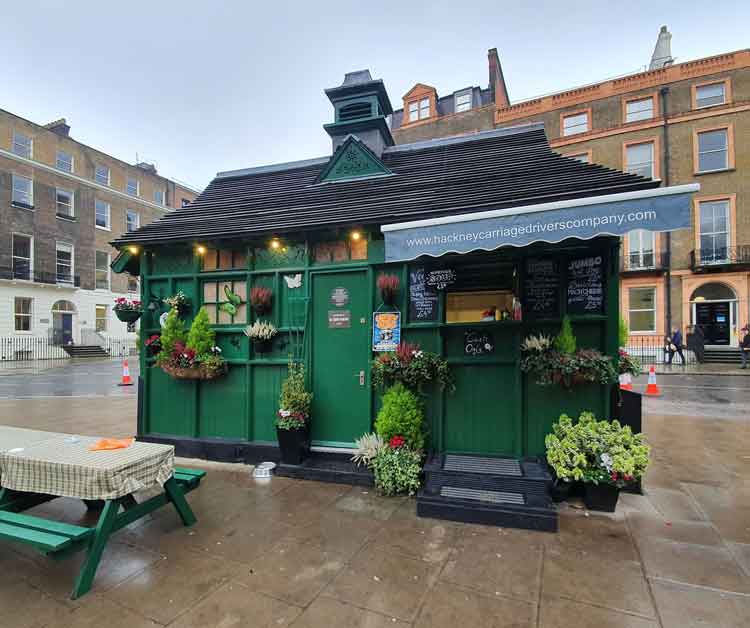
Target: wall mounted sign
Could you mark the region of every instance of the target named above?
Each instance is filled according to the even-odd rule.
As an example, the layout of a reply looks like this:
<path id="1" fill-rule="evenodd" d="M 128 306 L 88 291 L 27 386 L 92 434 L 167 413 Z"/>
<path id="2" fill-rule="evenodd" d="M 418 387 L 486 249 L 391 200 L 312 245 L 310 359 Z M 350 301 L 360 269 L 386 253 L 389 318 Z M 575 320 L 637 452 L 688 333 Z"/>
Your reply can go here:
<path id="1" fill-rule="evenodd" d="M 343 287 L 336 287 L 331 291 L 330 298 L 330 303 L 337 307 L 342 307 L 349 303 L 349 293 L 347 289 Z"/>
<path id="2" fill-rule="evenodd" d="M 530 258 L 526 260 L 523 285 L 524 303 L 524 311 L 530 318 L 555 317 L 559 315 L 559 297 L 560 291 L 559 266 L 557 260 L 550 258 Z"/>
<path id="3" fill-rule="evenodd" d="M 452 269 L 445 269 L 441 270 L 434 270 L 427 273 L 426 280 L 426 286 L 433 287 L 439 290 L 443 290 L 456 282 L 457 276 L 456 271 Z"/>
<path id="4" fill-rule="evenodd" d="M 602 314 L 604 310 L 604 258 L 600 255 L 569 260 L 567 270 L 567 313 L 572 314 Z"/>
<path id="5" fill-rule="evenodd" d="M 351 328 L 351 310 L 328 310 L 328 328 Z"/>
<path id="6" fill-rule="evenodd" d="M 489 332 L 477 330 L 467 330 L 464 334 L 464 351 L 465 355 L 474 356 L 489 354 L 493 353 L 495 347 L 493 337 Z"/>
<path id="7" fill-rule="evenodd" d="M 373 328 L 372 351 L 379 352 L 396 351 L 397 347 L 400 342 L 401 324 L 401 312 L 375 312 L 373 316 Z"/>
<path id="8" fill-rule="evenodd" d="M 424 268 L 416 268 L 409 271 L 409 320 L 421 322 L 436 321 L 438 316 L 438 295 L 435 289 L 426 285 L 426 274 Z"/>

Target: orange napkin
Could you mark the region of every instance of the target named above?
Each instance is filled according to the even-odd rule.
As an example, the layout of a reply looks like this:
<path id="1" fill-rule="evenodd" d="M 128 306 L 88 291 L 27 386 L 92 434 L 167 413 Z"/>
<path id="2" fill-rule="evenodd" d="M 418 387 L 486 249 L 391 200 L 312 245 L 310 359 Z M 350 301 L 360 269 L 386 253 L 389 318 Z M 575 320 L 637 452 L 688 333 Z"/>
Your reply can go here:
<path id="1" fill-rule="evenodd" d="M 120 439 L 110 438 L 105 438 L 100 440 L 89 448 L 90 451 L 107 451 L 130 447 L 134 441 L 134 438 L 129 438 Z"/>

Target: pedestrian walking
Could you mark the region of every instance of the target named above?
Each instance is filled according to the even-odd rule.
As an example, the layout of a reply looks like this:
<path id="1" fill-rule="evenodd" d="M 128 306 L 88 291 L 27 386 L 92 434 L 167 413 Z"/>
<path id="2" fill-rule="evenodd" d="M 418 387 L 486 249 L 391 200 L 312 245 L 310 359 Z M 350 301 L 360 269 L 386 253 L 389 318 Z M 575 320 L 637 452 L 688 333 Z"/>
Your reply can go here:
<path id="1" fill-rule="evenodd" d="M 705 336 L 701 327 L 697 325 L 693 325 L 689 327 L 687 335 L 687 349 L 693 352 L 698 363 L 702 363 L 704 360 Z"/>
<path id="2" fill-rule="evenodd" d="M 669 355 L 668 362 L 671 366 L 674 356 L 675 352 L 680 356 L 683 367 L 686 363 L 683 351 L 683 340 L 681 332 L 678 328 L 673 328 L 671 337 L 668 336 L 666 340 L 667 344 L 667 348 Z"/>
<path id="3" fill-rule="evenodd" d="M 746 326 L 742 328 L 742 339 L 740 343 L 741 357 L 742 362 L 741 366 L 742 370 L 747 368 L 750 357 L 750 327 L 746 325 Z"/>

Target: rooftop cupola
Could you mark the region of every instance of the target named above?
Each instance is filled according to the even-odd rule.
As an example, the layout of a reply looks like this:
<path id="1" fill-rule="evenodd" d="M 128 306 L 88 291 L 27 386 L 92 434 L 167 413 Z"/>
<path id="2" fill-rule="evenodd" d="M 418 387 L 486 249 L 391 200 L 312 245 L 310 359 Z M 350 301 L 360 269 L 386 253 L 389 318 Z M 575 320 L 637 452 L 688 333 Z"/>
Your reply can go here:
<path id="1" fill-rule="evenodd" d="M 325 93 L 333 105 L 335 118 L 334 122 L 324 125 L 324 129 L 331 137 L 334 152 L 349 135 L 356 135 L 379 158 L 385 148 L 394 144 L 386 117 L 394 113 L 382 79 L 373 80 L 368 69 L 345 74 L 344 82 L 340 86 L 326 89 Z"/>

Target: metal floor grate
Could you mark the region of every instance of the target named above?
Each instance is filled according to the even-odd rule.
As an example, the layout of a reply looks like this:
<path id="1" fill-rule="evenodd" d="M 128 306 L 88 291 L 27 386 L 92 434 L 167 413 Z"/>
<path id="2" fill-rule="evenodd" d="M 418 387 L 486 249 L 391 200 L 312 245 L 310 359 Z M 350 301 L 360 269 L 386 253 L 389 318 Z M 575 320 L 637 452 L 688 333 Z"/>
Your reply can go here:
<path id="1" fill-rule="evenodd" d="M 444 459 L 443 470 L 450 471 L 465 472 L 487 474 L 496 475 L 494 474 L 507 475 L 521 477 L 522 473 L 519 461 L 511 458 L 499 458 L 464 456 L 447 454 Z"/>
<path id="2" fill-rule="evenodd" d="M 504 503 L 509 504 L 524 505 L 525 501 L 523 495 L 519 493 L 474 489 L 445 486 L 441 488 L 440 495 L 444 497 L 466 499 L 475 501 L 495 503 L 500 504 Z"/>

